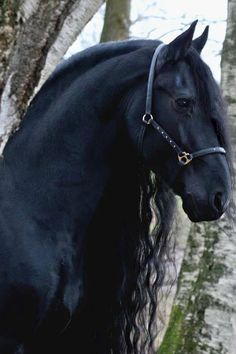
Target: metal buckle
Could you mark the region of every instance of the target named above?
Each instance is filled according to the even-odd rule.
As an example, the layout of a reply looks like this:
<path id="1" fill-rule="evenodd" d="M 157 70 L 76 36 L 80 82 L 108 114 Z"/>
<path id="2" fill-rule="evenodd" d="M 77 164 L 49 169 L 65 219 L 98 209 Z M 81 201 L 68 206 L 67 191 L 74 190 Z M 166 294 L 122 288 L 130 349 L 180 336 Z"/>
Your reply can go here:
<path id="1" fill-rule="evenodd" d="M 143 116 L 142 120 L 145 124 L 150 125 L 151 123 L 154 119 L 151 113 L 145 113 Z M 146 118 L 149 117 L 148 119 Z"/>
<path id="2" fill-rule="evenodd" d="M 185 165 L 189 164 L 192 160 L 193 158 L 191 154 L 186 152 L 182 152 L 178 154 L 178 159 L 181 165 Z"/>

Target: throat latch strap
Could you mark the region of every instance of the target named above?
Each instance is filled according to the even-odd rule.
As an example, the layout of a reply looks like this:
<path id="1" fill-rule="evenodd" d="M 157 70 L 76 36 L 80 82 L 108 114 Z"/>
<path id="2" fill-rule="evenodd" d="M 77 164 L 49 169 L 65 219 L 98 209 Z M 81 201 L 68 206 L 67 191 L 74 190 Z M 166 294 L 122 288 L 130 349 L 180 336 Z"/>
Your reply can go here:
<path id="1" fill-rule="evenodd" d="M 192 153 L 192 158 L 195 158 L 200 157 L 205 155 L 217 153 L 226 154 L 226 152 L 224 148 L 222 147 L 213 147 L 211 148 L 203 149 L 196 152 Z"/>
<path id="2" fill-rule="evenodd" d="M 210 154 L 218 153 L 222 154 L 226 154 L 226 152 L 224 148 L 222 147 L 213 147 L 211 148 L 203 149 L 193 153 L 183 152 L 182 152 L 178 154 L 178 159 L 181 165 L 186 165 L 191 162 L 194 158 L 196 158 Z"/>

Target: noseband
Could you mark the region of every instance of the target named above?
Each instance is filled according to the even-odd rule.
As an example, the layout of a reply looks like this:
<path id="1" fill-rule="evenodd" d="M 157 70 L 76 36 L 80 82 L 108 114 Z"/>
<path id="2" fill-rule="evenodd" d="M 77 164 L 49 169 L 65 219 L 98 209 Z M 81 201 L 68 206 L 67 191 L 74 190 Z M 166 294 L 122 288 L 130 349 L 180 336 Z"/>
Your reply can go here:
<path id="1" fill-rule="evenodd" d="M 221 154 L 226 154 L 225 148 L 221 147 L 212 147 L 205 149 L 200 150 L 196 152 L 185 152 L 166 132 L 154 119 L 152 113 L 152 103 L 153 85 L 155 73 L 156 62 L 159 54 L 161 50 L 166 44 L 160 44 L 156 49 L 152 58 L 149 74 L 148 80 L 146 101 L 146 105 L 145 114 L 143 115 L 142 122 L 143 123 L 140 131 L 139 140 L 139 151 L 142 152 L 143 142 L 146 129 L 148 126 L 152 126 L 168 143 L 175 151 L 177 153 L 177 157 L 179 162 L 182 166 L 189 164 L 193 159 L 210 154 L 220 153 Z"/>

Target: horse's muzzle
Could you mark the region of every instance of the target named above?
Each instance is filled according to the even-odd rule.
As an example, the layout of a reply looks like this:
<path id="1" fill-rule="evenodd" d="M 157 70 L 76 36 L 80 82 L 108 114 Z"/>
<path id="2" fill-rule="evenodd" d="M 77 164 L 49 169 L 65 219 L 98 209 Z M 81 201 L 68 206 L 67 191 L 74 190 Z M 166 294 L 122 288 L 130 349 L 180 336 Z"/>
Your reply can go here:
<path id="1" fill-rule="evenodd" d="M 183 208 L 186 213 L 191 221 L 194 222 L 209 221 L 213 221 L 219 219 L 223 215 L 226 210 L 229 203 L 229 199 L 228 196 L 220 191 L 215 191 L 208 198 L 204 199 L 199 199 L 192 193 L 186 193 L 183 198 Z"/>

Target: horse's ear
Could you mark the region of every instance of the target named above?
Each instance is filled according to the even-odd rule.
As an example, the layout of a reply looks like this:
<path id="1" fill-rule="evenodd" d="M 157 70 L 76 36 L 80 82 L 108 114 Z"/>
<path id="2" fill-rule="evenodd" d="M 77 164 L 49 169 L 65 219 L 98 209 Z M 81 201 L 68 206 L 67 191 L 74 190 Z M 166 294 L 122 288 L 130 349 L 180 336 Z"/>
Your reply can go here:
<path id="1" fill-rule="evenodd" d="M 184 57 L 186 54 L 192 43 L 192 40 L 195 28 L 198 21 L 199 20 L 195 20 L 190 26 L 187 30 L 177 37 L 171 42 L 168 45 L 168 50 L 167 59 L 176 61 Z"/>
<path id="2" fill-rule="evenodd" d="M 202 35 L 192 41 L 192 45 L 198 52 L 200 54 L 202 50 L 205 45 L 208 38 L 209 28 L 209 26 L 206 26 L 205 30 L 203 31 Z"/>

